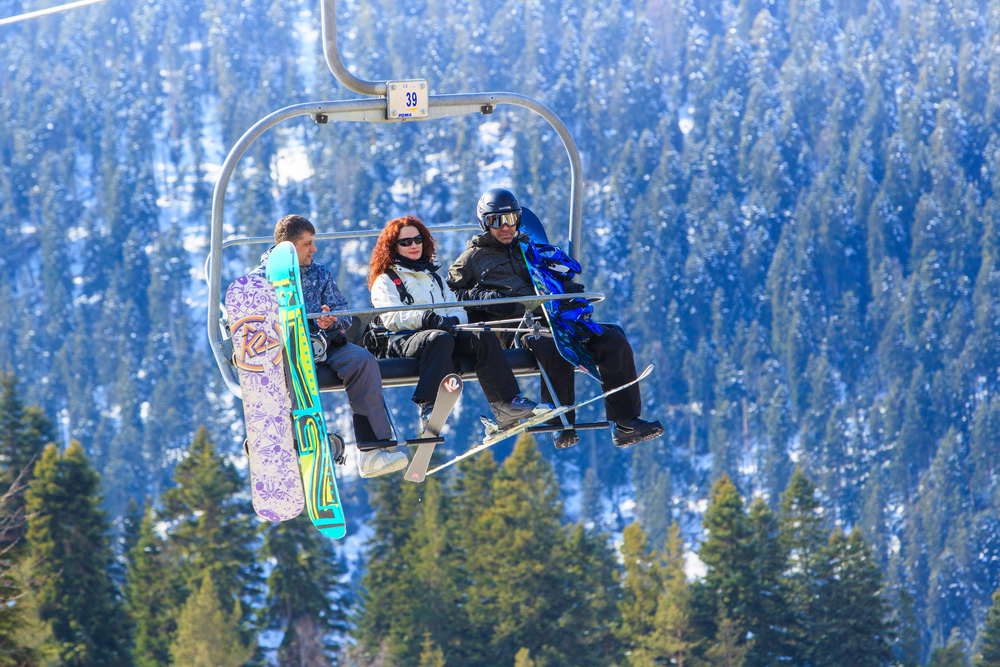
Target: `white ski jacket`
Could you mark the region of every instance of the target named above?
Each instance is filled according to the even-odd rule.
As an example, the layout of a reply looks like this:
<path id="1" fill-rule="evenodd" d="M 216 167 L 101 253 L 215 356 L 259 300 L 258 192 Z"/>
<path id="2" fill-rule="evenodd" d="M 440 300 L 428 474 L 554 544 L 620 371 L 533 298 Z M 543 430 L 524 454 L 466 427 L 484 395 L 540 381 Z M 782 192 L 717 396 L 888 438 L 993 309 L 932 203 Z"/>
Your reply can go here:
<path id="1" fill-rule="evenodd" d="M 413 298 L 413 306 L 424 304 L 457 301 L 456 296 L 449 290 L 445 292 L 429 271 L 413 270 L 394 263 L 391 267 L 401 279 L 406 290 Z M 401 300 L 398 289 L 387 274 L 381 274 L 374 282 L 371 289 L 371 301 L 373 308 L 406 306 Z M 414 310 L 380 315 L 383 324 L 389 331 L 412 331 L 421 329 L 425 310 Z M 443 317 L 457 317 L 461 325 L 468 322 L 465 309 L 460 307 L 434 310 Z"/>

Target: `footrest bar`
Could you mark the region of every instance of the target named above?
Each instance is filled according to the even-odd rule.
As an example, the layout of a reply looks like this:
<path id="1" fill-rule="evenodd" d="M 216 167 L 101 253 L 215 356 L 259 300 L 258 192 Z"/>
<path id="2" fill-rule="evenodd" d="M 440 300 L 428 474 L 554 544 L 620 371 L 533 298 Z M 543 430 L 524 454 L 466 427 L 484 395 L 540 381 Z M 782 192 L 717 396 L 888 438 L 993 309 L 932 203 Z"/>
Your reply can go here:
<path id="1" fill-rule="evenodd" d="M 591 430 L 608 428 L 611 422 L 603 421 L 602 422 L 578 423 L 570 427 L 575 430 Z M 528 433 L 535 433 L 556 432 L 568 429 L 562 425 L 538 425 L 540 426 L 529 427 L 527 430 Z"/>
<path id="2" fill-rule="evenodd" d="M 441 444 L 445 442 L 444 437 L 431 437 L 427 438 L 418 438 L 407 440 L 381 440 L 365 442 L 358 442 L 358 448 L 361 452 L 388 448 L 398 446 L 418 446 L 424 444 Z"/>

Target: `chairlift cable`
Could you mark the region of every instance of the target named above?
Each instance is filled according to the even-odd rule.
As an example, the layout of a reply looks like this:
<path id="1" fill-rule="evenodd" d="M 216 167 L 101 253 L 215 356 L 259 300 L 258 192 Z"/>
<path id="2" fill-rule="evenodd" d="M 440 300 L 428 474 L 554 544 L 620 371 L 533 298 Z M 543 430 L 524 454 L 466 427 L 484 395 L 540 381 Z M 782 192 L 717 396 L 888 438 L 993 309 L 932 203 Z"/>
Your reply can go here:
<path id="1" fill-rule="evenodd" d="M 78 8 L 85 6 L 107 1 L 108 0 L 78 0 L 78 1 L 65 4 L 54 7 L 25 13 L 11 17 L 0 19 L 0 26 L 6 25 L 26 20 L 37 18 L 48 15 Z"/>

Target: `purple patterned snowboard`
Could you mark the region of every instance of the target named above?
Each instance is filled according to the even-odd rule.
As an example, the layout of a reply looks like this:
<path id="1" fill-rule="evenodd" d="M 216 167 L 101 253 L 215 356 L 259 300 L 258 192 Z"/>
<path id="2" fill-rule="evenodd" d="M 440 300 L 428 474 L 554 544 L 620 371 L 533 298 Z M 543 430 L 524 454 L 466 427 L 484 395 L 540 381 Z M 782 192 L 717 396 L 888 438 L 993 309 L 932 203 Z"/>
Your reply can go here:
<path id="1" fill-rule="evenodd" d="M 292 436 L 291 401 L 286 382 L 282 351 L 282 335 L 279 328 L 278 305 L 273 287 L 264 277 L 246 276 L 235 280 L 227 290 L 225 302 L 234 349 L 234 361 L 240 381 L 247 435 L 253 506 L 258 516 L 271 521 L 284 521 L 298 516 L 303 509 L 305 500 L 296 451 Z"/>

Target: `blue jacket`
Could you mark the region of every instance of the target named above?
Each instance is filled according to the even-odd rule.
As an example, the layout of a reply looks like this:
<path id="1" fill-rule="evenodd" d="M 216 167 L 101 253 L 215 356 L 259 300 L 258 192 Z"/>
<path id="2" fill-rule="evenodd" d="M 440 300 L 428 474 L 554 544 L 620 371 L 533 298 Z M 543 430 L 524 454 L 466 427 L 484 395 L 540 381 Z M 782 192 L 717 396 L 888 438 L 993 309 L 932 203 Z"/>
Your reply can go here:
<path id="1" fill-rule="evenodd" d="M 321 311 L 324 304 L 330 307 L 331 311 L 345 310 L 349 309 L 349 304 L 337 285 L 330 271 L 322 264 L 314 262 L 308 266 L 300 266 L 300 276 L 303 298 L 307 314 L 317 313 Z M 274 246 L 262 254 L 260 265 L 251 271 L 249 275 L 258 275 L 266 278 L 266 267 L 267 259 Z M 349 316 L 338 317 L 337 327 L 345 332 L 351 325 L 353 318 Z M 310 329 L 316 329 L 315 320 L 310 320 Z"/>

